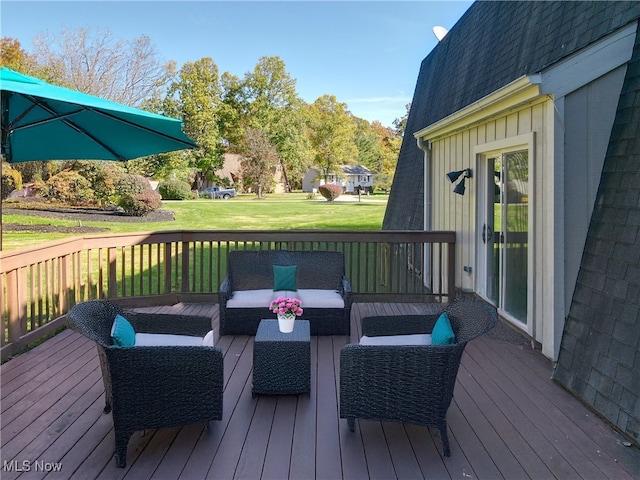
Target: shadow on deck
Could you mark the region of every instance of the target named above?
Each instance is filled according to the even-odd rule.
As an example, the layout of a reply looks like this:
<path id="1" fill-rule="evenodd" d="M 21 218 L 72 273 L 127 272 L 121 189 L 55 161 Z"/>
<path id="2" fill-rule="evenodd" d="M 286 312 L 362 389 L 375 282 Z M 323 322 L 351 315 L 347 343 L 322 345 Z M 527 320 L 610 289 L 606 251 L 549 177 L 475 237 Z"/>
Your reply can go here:
<path id="1" fill-rule="evenodd" d="M 225 354 L 224 414 L 221 422 L 212 422 L 209 430 L 202 425 L 138 432 L 130 439 L 126 469 L 118 469 L 113 458 L 114 442 L 111 415 L 101 413 L 104 405 L 102 380 L 94 343 L 69 329 L 1 366 L 1 466 L 3 479 L 29 478 L 232 479 L 447 478 L 536 479 L 559 478 L 640 478 L 640 450 L 624 446 L 625 439 L 551 379 L 552 363 L 532 348 L 528 340 L 500 324 L 494 331 L 469 343 L 462 359 L 453 400 L 447 416 L 450 431 L 451 457 L 443 457 L 438 433 L 427 428 L 398 423 L 360 421 L 355 433 L 349 432 L 346 420 L 338 418 L 339 350 L 350 339 L 342 336 L 312 337 L 312 394 L 251 397 L 251 380 L 253 340 L 251 336 L 223 336 L 217 342 Z M 424 313 L 425 304 L 354 304 L 352 315 L 352 340 L 359 338 L 359 319 L 368 315 L 383 314 Z M 217 324 L 218 306 L 207 304 L 180 304 L 170 307 L 156 307 L 143 310 L 210 315 Z"/>

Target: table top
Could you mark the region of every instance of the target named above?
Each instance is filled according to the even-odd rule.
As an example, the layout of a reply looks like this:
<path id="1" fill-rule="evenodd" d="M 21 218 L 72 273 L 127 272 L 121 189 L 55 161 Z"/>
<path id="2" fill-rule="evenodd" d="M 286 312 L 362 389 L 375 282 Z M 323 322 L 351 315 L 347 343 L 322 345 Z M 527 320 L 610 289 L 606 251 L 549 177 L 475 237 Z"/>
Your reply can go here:
<path id="1" fill-rule="evenodd" d="M 255 341 L 310 341 L 310 326 L 309 321 L 305 320 L 296 319 L 294 323 L 294 328 L 292 333 L 284 333 L 280 332 L 277 319 L 262 319 L 260 323 L 255 337 Z"/>

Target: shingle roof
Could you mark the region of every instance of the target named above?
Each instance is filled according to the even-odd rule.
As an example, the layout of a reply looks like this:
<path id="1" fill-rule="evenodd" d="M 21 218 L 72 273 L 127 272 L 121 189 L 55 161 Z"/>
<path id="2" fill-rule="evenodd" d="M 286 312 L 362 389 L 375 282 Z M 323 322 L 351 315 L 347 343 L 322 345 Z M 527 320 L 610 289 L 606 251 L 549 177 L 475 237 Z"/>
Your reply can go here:
<path id="1" fill-rule="evenodd" d="M 640 34 L 636 35 L 632 58 L 628 65 L 615 117 L 574 295 L 564 331 L 560 354 L 554 378 L 587 402 L 636 442 L 640 440 L 640 283 L 640 88 Z M 422 63 L 383 228 L 388 229 L 422 229 L 422 152 L 417 148 L 413 133 L 474 102 L 523 75 L 537 72 L 640 17 L 640 1 L 628 2 L 476 2 L 438 46 Z"/>
<path id="2" fill-rule="evenodd" d="M 415 143 L 414 133 L 478 100 L 526 74 L 536 73 L 639 17 L 640 13 L 640 2 L 576 2 L 496 1 L 498 2 L 475 2 L 444 38 L 422 62 L 407 122 L 406 132 L 400 152 L 392 189 L 383 225 L 383 229 L 422 229 L 423 212 L 422 208 L 423 190 L 422 178 L 423 155 Z"/>
<path id="3" fill-rule="evenodd" d="M 375 173 L 363 165 L 345 165 L 341 167 L 345 174 L 356 175 L 372 175 Z"/>

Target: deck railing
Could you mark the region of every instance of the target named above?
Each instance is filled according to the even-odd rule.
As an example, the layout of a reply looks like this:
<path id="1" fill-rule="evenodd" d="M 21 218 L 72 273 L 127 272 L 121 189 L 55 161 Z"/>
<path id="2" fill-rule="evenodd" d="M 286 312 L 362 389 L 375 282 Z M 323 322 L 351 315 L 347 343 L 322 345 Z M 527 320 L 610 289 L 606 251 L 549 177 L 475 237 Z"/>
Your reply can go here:
<path id="1" fill-rule="evenodd" d="M 254 249 L 321 250 L 342 251 L 345 255 L 346 273 L 352 285 L 354 301 L 448 301 L 454 294 L 455 232 L 391 231 L 234 231 L 177 231 L 125 234 L 96 235 L 62 240 L 20 250 L 0 252 L 0 309 L 3 333 L 0 342 L 3 359 L 63 325 L 60 319 L 75 304 L 87 300 L 107 298 L 132 306 L 171 304 L 181 301 L 202 302 L 217 302 L 218 287 L 226 274 L 226 258 L 229 251 L 237 249 Z"/>

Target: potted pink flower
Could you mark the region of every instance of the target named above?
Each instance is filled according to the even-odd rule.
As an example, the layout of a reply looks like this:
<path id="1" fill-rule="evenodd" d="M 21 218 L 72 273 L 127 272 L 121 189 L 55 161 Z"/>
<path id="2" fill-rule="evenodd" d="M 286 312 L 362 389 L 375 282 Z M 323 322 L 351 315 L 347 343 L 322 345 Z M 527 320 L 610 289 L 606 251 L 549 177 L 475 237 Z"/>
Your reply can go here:
<path id="1" fill-rule="evenodd" d="M 300 300 L 296 298 L 289 298 L 281 296 L 271 302 L 269 307 L 271 311 L 277 315 L 280 331 L 284 333 L 289 333 L 293 331 L 295 318 L 301 316 L 303 313 Z"/>

